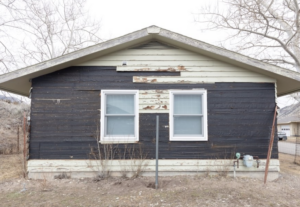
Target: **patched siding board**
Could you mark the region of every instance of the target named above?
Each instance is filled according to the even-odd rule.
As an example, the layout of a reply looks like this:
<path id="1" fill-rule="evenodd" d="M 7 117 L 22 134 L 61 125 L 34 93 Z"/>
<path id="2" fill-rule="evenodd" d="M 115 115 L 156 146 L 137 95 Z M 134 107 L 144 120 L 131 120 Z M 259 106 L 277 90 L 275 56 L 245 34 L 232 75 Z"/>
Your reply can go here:
<path id="1" fill-rule="evenodd" d="M 242 68 L 232 67 L 188 67 L 181 66 L 165 67 L 141 67 L 121 66 L 117 66 L 117 71 L 123 71 L 127 72 L 132 71 L 142 71 L 146 72 L 148 71 L 165 72 L 163 71 L 170 72 L 226 72 L 224 73 L 231 72 L 249 72 L 248 70 L 240 69 Z"/>
<path id="2" fill-rule="evenodd" d="M 158 76 L 133 76 L 133 82 L 136 83 L 141 83 L 162 84 L 171 84 L 169 83 L 176 84 L 184 84 L 188 83 L 190 84 L 205 83 L 226 82 L 268 82 L 272 83 L 276 82 L 276 80 L 272 78 L 264 77 L 247 77 L 241 76 L 229 77 L 231 76 L 225 77 L 182 77 L 166 76 L 162 77 Z"/>
<path id="3" fill-rule="evenodd" d="M 169 90 L 140 90 L 139 93 L 139 112 L 142 113 L 168 113 L 169 111 Z"/>
<path id="4" fill-rule="evenodd" d="M 117 71 L 143 71 L 172 72 L 181 72 L 179 77 L 168 79 L 159 77 L 155 78 L 149 77 L 149 81 L 143 81 L 144 76 L 133 81 L 136 83 L 203 83 L 226 82 L 276 82 L 276 80 L 258 73 L 253 72 L 212 58 L 181 49 L 173 48 L 172 47 L 159 42 L 153 41 L 135 47 L 131 49 L 127 49 L 104 56 L 79 64 L 79 66 L 105 66 L 109 65 L 117 67 Z M 122 64 L 126 62 L 126 66 Z"/>

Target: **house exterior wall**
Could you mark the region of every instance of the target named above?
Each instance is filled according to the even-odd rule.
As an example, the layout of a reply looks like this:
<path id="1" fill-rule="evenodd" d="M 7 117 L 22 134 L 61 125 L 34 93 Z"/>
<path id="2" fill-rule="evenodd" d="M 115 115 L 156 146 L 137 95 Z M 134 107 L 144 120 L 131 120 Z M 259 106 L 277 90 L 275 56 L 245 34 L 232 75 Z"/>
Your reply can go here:
<path id="1" fill-rule="evenodd" d="M 148 76 L 171 77 L 181 77 L 181 72 L 173 71 L 117 71 L 117 67 L 99 66 L 74 66 L 32 80 L 32 95 L 30 147 L 29 159 L 86 159 L 91 158 L 91 152 L 97 149 L 97 143 L 95 137 L 99 134 L 100 106 L 100 91 L 106 89 L 131 89 L 140 90 L 139 140 L 138 144 L 119 144 L 114 146 L 121 150 L 126 147 L 141 146 L 147 154 L 147 158 L 151 159 L 155 157 L 155 116 L 160 115 L 160 159 L 230 159 L 237 152 L 258 156 L 262 159 L 267 158 L 267 153 L 275 106 L 275 92 L 274 83 L 230 82 L 196 83 L 160 83 L 134 82 L 134 77 Z M 146 109 L 152 99 L 152 95 L 164 95 L 171 89 L 191 90 L 195 88 L 205 88 L 207 92 L 208 120 L 208 141 L 169 141 L 169 118 L 168 107 L 151 110 Z M 277 140 L 274 140 L 272 158 L 278 159 Z M 167 104 L 168 96 L 155 101 L 163 101 Z"/>

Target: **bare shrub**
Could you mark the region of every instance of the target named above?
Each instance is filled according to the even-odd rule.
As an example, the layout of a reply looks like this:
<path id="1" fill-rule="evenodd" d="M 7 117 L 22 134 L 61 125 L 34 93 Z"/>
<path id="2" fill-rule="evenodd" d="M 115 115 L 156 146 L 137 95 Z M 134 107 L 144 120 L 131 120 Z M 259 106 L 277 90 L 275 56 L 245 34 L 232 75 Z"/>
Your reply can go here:
<path id="1" fill-rule="evenodd" d="M 148 163 L 146 163 L 146 160 L 148 156 L 148 153 L 146 152 L 145 151 L 142 145 L 142 144 L 139 143 L 138 148 L 135 148 L 135 145 L 132 145 L 132 148 L 129 148 L 129 152 L 131 163 L 132 178 L 136 178 L 139 177 L 144 170 Z"/>
<path id="2" fill-rule="evenodd" d="M 39 179 L 39 187 L 41 191 L 49 191 L 51 186 L 51 182 L 50 184 L 49 179 L 50 178 L 49 174 L 45 173 L 43 173 L 43 177 L 40 181 Z"/>
<path id="3" fill-rule="evenodd" d="M 217 170 L 217 175 L 220 177 L 224 177 L 225 179 L 228 175 L 229 170 L 229 166 L 225 165 L 223 166 L 219 166 Z"/>
<path id="4" fill-rule="evenodd" d="M 59 174 L 54 176 L 54 179 L 69 179 L 72 177 L 65 172 L 63 172 Z"/>
<path id="5" fill-rule="evenodd" d="M 120 169 L 121 177 L 127 178 L 130 172 L 132 178 L 136 178 L 140 176 L 144 169 L 148 165 L 145 163 L 148 153 L 146 153 L 141 143 L 139 143 L 137 148 L 136 146 L 137 144 L 116 143 L 112 144 L 100 144 L 100 131 L 99 127 L 100 123 L 96 121 L 97 125 L 97 129 L 94 137 L 97 143 L 97 148 L 90 146 L 90 154 L 89 152 L 90 161 L 88 164 L 90 168 L 91 168 L 97 173 L 93 180 L 95 181 L 99 181 L 106 178 L 110 177 L 111 173 L 111 166 L 112 162 L 118 160 Z M 91 160 L 95 161 L 96 165 L 92 164 Z M 129 166 L 127 161 L 131 164 Z"/>

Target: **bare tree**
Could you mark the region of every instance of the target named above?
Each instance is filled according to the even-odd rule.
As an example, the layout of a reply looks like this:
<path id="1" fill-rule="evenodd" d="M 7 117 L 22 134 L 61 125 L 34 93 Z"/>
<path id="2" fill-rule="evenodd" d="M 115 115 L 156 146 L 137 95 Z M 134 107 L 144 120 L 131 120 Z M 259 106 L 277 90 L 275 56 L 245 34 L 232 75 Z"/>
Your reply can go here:
<path id="1" fill-rule="evenodd" d="M 92 19 L 84 8 L 86 0 L 22 0 L 0 0 L 0 11 L 5 15 L 0 15 L 0 37 L 4 37 L 0 41 L 0 59 L 2 66 L 2 72 L 7 72 L 14 68 L 21 67 L 54 58 L 79 49 L 92 45 L 101 41 L 98 35 L 100 27 L 100 22 Z M 12 41 L 15 44 L 11 45 Z"/>
<path id="2" fill-rule="evenodd" d="M 216 30 L 220 30 L 220 34 L 224 34 L 226 47 L 236 51 L 243 53 L 266 62 L 288 68 L 300 72 L 300 19 L 299 0 L 220 0 L 218 6 L 208 6 L 202 7 L 200 11 L 196 16 L 196 22 L 200 23 L 205 25 L 204 29 Z"/>
<path id="3" fill-rule="evenodd" d="M 0 0 L 0 74 L 8 72 L 23 67 L 60 56 L 68 53 L 97 43 L 101 41 L 99 37 L 100 26 L 100 22 L 92 19 L 85 8 L 86 0 Z M 11 96 L 10 93 L 0 92 L 6 96 Z"/>

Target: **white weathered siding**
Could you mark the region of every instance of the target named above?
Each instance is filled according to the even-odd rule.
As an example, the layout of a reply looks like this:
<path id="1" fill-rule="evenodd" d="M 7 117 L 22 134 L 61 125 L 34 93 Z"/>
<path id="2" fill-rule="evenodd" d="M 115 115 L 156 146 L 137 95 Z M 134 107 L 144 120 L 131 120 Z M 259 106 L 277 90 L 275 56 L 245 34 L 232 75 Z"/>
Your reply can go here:
<path id="1" fill-rule="evenodd" d="M 174 48 L 173 47 L 156 42 L 151 42 L 146 44 L 129 49 L 124 50 L 91 60 L 87 62 L 79 64 L 81 66 L 116 66 L 118 71 L 159 71 L 180 72 L 180 76 L 160 77 L 161 76 L 147 78 L 143 76 L 138 76 L 133 79 L 134 82 L 157 83 L 202 83 L 227 82 L 276 82 L 276 80 L 272 78 L 220 61 L 192 52 L 186 50 Z M 122 64 L 125 62 L 126 66 Z"/>
<path id="2" fill-rule="evenodd" d="M 28 177 L 32 179 L 45 179 L 45 174 L 48 176 L 46 179 L 53 179 L 55 175 L 65 173 L 72 178 L 93 177 L 100 172 L 110 171 L 112 176 L 120 176 L 125 175 L 130 176 L 141 168 L 141 176 L 154 176 L 155 170 L 155 160 L 150 160 L 146 159 L 147 160 L 69 160 L 29 160 L 27 169 L 28 171 Z M 229 176 L 233 176 L 233 160 L 187 160 L 159 160 L 159 172 L 160 176 L 185 175 L 192 175 L 206 173 L 215 174 L 221 171 L 227 171 Z M 249 168 L 243 166 L 241 159 L 240 162 L 239 168 L 236 168 L 236 177 L 250 177 L 263 178 L 265 169 L 266 159 L 262 159 L 259 168 L 257 168 L 256 162 L 253 162 L 253 166 Z M 270 159 L 268 180 L 273 180 L 278 178 L 278 172 L 280 171 L 278 159 Z"/>
<path id="3" fill-rule="evenodd" d="M 139 93 L 139 112 L 142 113 L 168 113 L 169 111 L 169 91 L 167 90 L 140 90 Z"/>

